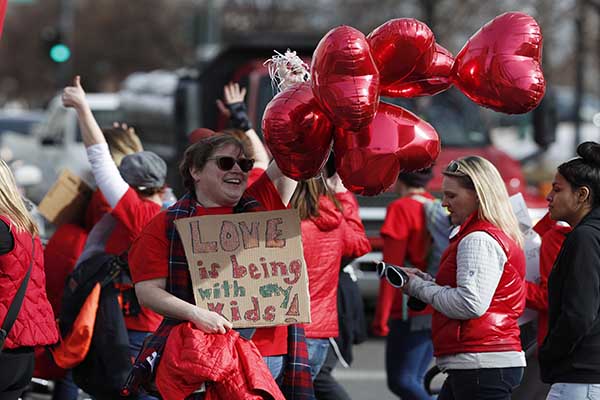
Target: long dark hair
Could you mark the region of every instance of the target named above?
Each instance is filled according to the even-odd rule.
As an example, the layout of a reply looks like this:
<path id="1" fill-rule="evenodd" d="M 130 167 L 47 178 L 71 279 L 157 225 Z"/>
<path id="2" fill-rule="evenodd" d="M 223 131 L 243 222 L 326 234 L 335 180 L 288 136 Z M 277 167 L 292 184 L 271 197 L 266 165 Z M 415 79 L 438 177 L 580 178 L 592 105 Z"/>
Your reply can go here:
<path id="1" fill-rule="evenodd" d="M 590 189 L 591 205 L 594 208 L 600 206 L 600 144 L 590 141 L 579 144 L 577 148 L 577 153 L 578 157 L 561 164 L 558 168 L 558 172 L 568 181 L 573 191 L 584 186 Z"/>

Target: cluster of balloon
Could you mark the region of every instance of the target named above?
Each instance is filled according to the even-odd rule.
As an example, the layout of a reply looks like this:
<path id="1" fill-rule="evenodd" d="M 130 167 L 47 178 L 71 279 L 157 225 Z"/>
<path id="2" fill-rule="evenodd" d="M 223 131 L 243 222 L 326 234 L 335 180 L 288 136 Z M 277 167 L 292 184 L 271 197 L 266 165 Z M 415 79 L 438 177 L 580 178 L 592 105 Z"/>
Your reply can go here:
<path id="1" fill-rule="evenodd" d="M 545 82 L 541 67 L 542 34 L 534 18 L 522 13 L 512 12 L 497 16 L 472 36 L 456 57 L 436 42 L 433 33 L 427 25 L 415 19 L 402 18 L 390 20 L 378 27 L 365 37 L 360 31 L 348 26 L 335 27 L 325 35 L 315 49 L 309 75 L 307 65 L 291 51 L 268 60 L 272 78 L 279 81 L 281 92 L 268 104 L 263 117 L 263 130 L 266 142 L 283 173 L 294 179 L 306 179 L 317 175 L 325 162 L 333 142 L 337 170 L 347 188 L 357 194 L 375 195 L 385 190 L 394 183 L 399 172 L 426 168 L 434 162 L 440 151 L 439 137 L 432 126 L 403 108 L 382 102 L 378 97 L 409 97 L 434 95 L 454 85 L 475 103 L 504 113 L 524 113 L 538 106 L 545 92 Z"/>

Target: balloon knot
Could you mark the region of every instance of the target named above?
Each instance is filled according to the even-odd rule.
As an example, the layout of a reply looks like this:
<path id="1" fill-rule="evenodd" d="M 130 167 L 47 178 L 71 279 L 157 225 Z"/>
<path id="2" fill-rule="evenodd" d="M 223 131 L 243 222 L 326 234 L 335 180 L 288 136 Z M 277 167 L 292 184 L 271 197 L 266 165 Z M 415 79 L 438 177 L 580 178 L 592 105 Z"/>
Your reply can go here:
<path id="1" fill-rule="evenodd" d="M 295 84 L 305 82 L 310 79 L 309 68 L 307 64 L 293 51 L 287 49 L 284 55 L 275 50 L 276 55 L 265 61 L 263 65 L 267 65 L 273 88 L 276 91 L 282 91 Z"/>

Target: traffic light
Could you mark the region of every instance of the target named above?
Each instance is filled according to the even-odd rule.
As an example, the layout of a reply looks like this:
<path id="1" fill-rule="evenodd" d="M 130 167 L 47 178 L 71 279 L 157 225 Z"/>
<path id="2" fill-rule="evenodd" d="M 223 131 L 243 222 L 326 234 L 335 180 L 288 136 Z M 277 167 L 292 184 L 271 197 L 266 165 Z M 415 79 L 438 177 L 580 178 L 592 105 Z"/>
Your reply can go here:
<path id="1" fill-rule="evenodd" d="M 63 36 L 59 30 L 53 27 L 45 27 L 41 33 L 41 37 L 45 54 L 52 61 L 56 63 L 63 63 L 69 60 L 71 53 L 69 46 L 64 41 Z"/>

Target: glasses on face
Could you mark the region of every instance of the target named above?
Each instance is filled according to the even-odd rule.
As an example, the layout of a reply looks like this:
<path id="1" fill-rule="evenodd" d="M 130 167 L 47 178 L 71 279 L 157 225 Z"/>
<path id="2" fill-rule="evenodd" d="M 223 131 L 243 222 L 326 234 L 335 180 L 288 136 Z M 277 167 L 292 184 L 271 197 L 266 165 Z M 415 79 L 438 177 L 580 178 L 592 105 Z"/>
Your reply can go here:
<path id="1" fill-rule="evenodd" d="M 376 272 L 381 280 L 384 276 L 391 285 L 396 288 L 401 288 L 407 283 L 409 278 L 407 274 L 398 266 L 381 261 L 377 263 L 376 268 Z"/>
<path id="2" fill-rule="evenodd" d="M 215 160 L 218 167 L 220 169 L 223 171 L 230 171 L 234 166 L 237 163 L 239 167 L 242 171 L 246 173 L 250 171 L 253 167 L 254 163 L 253 159 L 242 158 L 236 159 L 230 156 L 222 156 L 218 157 L 209 158 L 206 160 Z"/>

